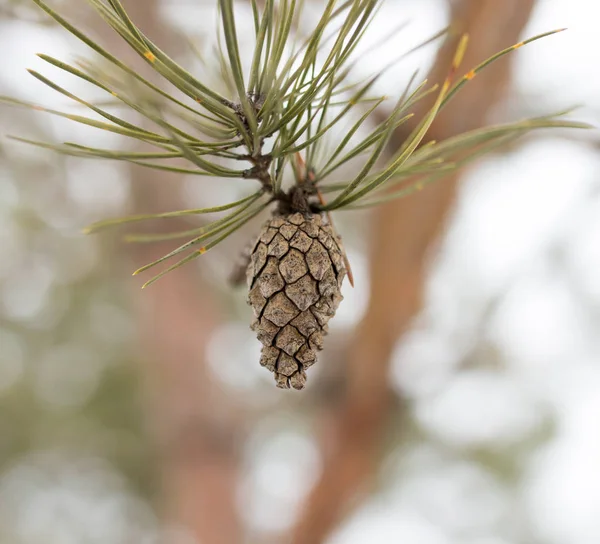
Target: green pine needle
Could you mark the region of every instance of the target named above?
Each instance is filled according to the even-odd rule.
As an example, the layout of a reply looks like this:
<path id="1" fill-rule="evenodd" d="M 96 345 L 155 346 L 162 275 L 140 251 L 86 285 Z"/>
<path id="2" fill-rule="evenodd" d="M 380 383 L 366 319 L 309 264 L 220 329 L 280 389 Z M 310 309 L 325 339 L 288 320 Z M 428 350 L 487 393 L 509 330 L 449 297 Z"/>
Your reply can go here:
<path id="1" fill-rule="evenodd" d="M 372 126 L 373 115 L 389 97 L 370 95 L 377 78 L 408 55 L 448 34 L 445 28 L 389 63 L 381 72 L 362 81 L 353 76 L 358 61 L 353 57 L 384 0 L 327 0 L 312 29 L 299 41 L 296 32 L 305 2 L 301 0 L 251 0 L 255 47 L 249 58 L 249 72 L 244 72 L 233 0 L 218 0 L 220 27 L 215 48 L 222 89 L 229 89 L 228 97 L 207 85 L 209 78 L 192 74 L 159 49 L 130 19 L 120 0 L 86 0 L 96 12 L 169 87 L 154 85 L 49 6 L 44 0 L 32 0 L 61 26 L 109 62 L 110 69 L 100 69 L 93 62 L 81 61 L 75 66 L 41 53 L 43 61 L 95 86 L 107 95 L 105 100 L 91 101 L 62 87 L 38 71 L 28 70 L 35 79 L 103 120 L 59 111 L 9 97 L 0 97 L 4 104 L 46 112 L 93 128 L 139 140 L 152 149 L 144 152 L 117 151 L 86 146 L 74 142 L 48 143 L 13 137 L 19 141 L 73 156 L 124 161 L 164 171 L 204 176 L 252 180 L 258 185 L 236 202 L 204 208 L 99 221 L 84 230 L 89 233 L 141 221 L 224 212 L 228 213 L 207 225 L 173 233 L 126 235 L 129 242 L 148 242 L 190 237 L 189 241 L 133 273 L 138 274 L 187 251 L 191 252 L 145 283 L 144 287 L 211 249 L 275 202 L 291 203 L 286 183 L 290 176 L 298 183 L 311 183 L 332 197 L 328 204 L 309 201 L 314 211 L 348 210 L 379 205 L 408 195 L 452 173 L 477 158 L 536 130 L 547 128 L 590 128 L 587 124 L 565 119 L 567 112 L 471 131 L 440 142 L 423 142 L 439 111 L 472 79 L 498 59 L 531 42 L 564 30 L 560 29 L 540 34 L 500 51 L 453 81 L 468 42 L 466 36 L 461 40 L 443 85 L 416 84 L 415 72 L 386 119 Z M 413 117 L 414 105 L 435 92 L 435 101 L 397 151 L 383 164 L 382 158 L 394 132 Z M 361 160 L 355 176 L 348 181 L 328 181 L 346 164 Z M 131 110 L 152 124 L 149 128 L 127 121 L 114 112 Z M 387 36 L 371 47 L 371 51 L 387 44 Z"/>

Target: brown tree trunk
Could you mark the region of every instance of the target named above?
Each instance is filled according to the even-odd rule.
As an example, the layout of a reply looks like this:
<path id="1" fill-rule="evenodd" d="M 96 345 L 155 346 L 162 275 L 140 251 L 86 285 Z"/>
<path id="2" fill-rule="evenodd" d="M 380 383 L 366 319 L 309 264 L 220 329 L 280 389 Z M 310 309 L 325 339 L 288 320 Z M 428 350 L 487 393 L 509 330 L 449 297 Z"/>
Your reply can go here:
<path id="1" fill-rule="evenodd" d="M 372 238 L 370 301 L 365 316 L 348 347 L 345 371 L 348 388 L 325 431 L 328 453 L 325 457 L 322 475 L 306 502 L 303 512 L 292 533 L 292 544 L 317 544 L 323 541 L 342 519 L 354 502 L 364 494 L 377 468 L 382 436 L 391 404 L 388 383 L 390 355 L 400 335 L 406 330 L 421 307 L 424 281 L 427 269 L 427 256 L 438 239 L 454 199 L 459 176 L 453 176 L 434 187 L 412 196 L 383 206 L 374 215 Z M 535 0 L 464 0 L 453 4 L 453 35 L 440 52 L 428 80 L 440 82 L 447 72 L 460 34 L 468 32 L 471 40 L 462 66 L 469 69 L 495 52 L 516 42 L 531 13 Z M 491 109 L 503 96 L 510 79 L 509 56 L 475 78 L 440 115 L 430 130 L 427 139 L 440 141 L 463 131 L 481 127 Z M 405 134 L 397 133 L 393 141 L 393 152 L 401 143 Z"/>
<path id="2" fill-rule="evenodd" d="M 164 521 L 179 525 L 197 541 L 213 544 L 236 544 L 242 541 L 242 528 L 236 505 L 236 493 L 239 480 L 239 448 L 243 424 L 236 409 L 219 386 L 206 365 L 206 346 L 221 318 L 219 304 L 195 265 L 189 265 L 173 272 L 144 291 L 140 289 L 141 281 L 132 279 L 136 308 L 141 361 L 140 370 L 144 387 L 148 427 L 156 442 L 162 489 L 161 505 Z M 177 175 L 140 167 L 132 166 L 133 213 L 171 211 L 182 207 Z M 158 11 L 158 0 L 124 0 L 125 7 L 142 30 L 170 53 L 179 41 L 166 29 Z M 130 246 L 126 248 L 136 268 L 171 250 L 172 244 L 146 246 Z M 171 231 L 179 227 L 174 220 L 167 224 Z"/>

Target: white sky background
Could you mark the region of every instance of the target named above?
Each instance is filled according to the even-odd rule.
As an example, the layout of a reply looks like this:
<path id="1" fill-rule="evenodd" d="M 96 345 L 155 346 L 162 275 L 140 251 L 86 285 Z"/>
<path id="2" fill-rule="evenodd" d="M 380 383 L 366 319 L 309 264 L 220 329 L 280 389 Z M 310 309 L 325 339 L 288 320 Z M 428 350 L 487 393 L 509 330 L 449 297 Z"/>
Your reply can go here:
<path id="1" fill-rule="evenodd" d="M 542 544 L 597 544 L 600 539 L 600 257 L 600 154 L 588 144 L 561 139 L 549 133 L 500 158 L 487 159 L 468 172 L 451 226 L 431 276 L 427 307 L 413 332 L 397 351 L 392 377 L 394 385 L 413 400 L 414 416 L 430 441 L 389 461 L 390 485 L 343 526 L 331 540 L 332 544 L 418 544 L 519 544 L 524 541 Z M 575 117 L 600 124 L 600 3 L 596 0 L 541 0 L 523 37 L 563 26 L 570 30 L 519 50 L 515 62 L 515 92 L 530 98 L 536 114 L 583 103 L 587 105 Z M 259 529 L 284 529 L 273 522 L 287 508 L 291 515 L 307 489 L 301 471 L 319 470 L 315 448 L 308 437 L 282 432 L 276 439 L 251 446 L 250 475 L 242 493 L 255 497 L 249 521 Z M 61 30 L 35 28 L 18 22 L 1 28 L 0 44 L 20 44 L 4 57 L 2 78 L 14 94 L 52 106 L 65 102 L 29 77 L 24 68 L 46 69 L 34 55 L 41 51 L 67 59 L 71 45 Z M 406 19 L 413 22 L 390 46 L 368 62 L 369 71 L 386 62 L 386 53 L 406 50 L 445 25 L 440 0 L 387 1 L 376 32 L 377 38 Z M 118 166 L 102 163 L 84 176 L 72 171 L 68 184 L 70 197 L 90 214 L 117 213 L 127 198 L 126 182 Z M 540 433 L 553 420 L 556 434 L 540 449 L 522 457 L 523 475 L 516 496 L 482 467 L 465 460 L 474 448 L 496 448 L 509 454 L 511 445 Z M 382 78 L 379 90 L 398 89 L 415 67 L 425 73 L 435 50 L 429 49 Z M 68 542 L 47 539 L 52 523 L 30 502 L 14 514 L 25 529 L 23 543 L 41 542 L 30 526 L 45 522 L 45 542 Z M 81 475 L 72 470 L 57 493 L 50 494 L 51 485 L 40 488 L 49 502 L 70 511 Z M 347 326 L 357 321 L 364 302 L 364 281 L 341 305 L 336 326 Z M 26 279 L 21 288 L 3 292 L 5 307 L 17 313 L 32 304 Z M 245 363 L 248 329 L 230 324 L 222 332 L 223 344 L 245 346 L 236 357 Z M 489 357 L 490 349 L 500 364 L 492 367 L 456 369 L 466 358 Z M 107 507 L 101 519 L 90 510 L 90 522 L 107 528 L 113 519 L 125 525 L 127 520 Z M 188 31 L 194 31 L 192 12 L 185 9 L 168 13 Z M 12 489 L 14 474 L 0 479 L 0 498 Z M 68 124 L 68 138 L 89 137 L 87 132 Z M 486 354 L 472 351 L 483 333 Z M 364 259 L 356 258 L 357 275 L 365 277 Z M 108 531 L 100 542 L 122 542 Z M 10 199 L 9 181 L 0 194 L 0 198 Z M 294 459 L 289 452 L 297 452 L 294 466 L 279 459 Z M 56 122 L 58 139 L 65 126 Z M 81 521 L 87 514 L 73 510 Z"/>

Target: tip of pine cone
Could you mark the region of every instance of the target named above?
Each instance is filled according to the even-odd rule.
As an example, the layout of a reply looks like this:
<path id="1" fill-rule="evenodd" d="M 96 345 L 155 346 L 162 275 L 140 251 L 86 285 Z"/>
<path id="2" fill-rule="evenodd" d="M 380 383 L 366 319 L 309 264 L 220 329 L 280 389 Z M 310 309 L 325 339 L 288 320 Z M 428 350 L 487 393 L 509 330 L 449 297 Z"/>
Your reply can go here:
<path id="1" fill-rule="evenodd" d="M 306 372 L 303 370 L 301 370 L 296 372 L 290 377 L 284 375 L 279 373 L 275 373 L 275 381 L 278 388 L 284 389 L 288 389 L 292 388 L 296 390 L 302 390 L 305 386 L 307 381 Z"/>

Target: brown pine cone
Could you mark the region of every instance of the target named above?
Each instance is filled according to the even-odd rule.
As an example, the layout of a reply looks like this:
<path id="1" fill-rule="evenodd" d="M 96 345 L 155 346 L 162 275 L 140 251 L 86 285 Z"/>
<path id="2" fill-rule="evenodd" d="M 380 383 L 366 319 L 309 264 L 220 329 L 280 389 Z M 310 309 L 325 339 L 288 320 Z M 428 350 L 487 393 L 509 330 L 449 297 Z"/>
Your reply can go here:
<path id="1" fill-rule="evenodd" d="M 277 387 L 302 389 L 306 382 L 306 369 L 317 361 L 317 352 L 323 348 L 323 337 L 327 331 L 327 323 L 333 316 L 342 298 L 340 290 L 346 271 L 342 250 L 332 228 L 321 215 L 296 213 L 286 216 L 277 216 L 266 222 L 253 248 L 250 262 L 247 269 L 247 278 L 249 291 L 248 302 L 252 307 L 256 318 L 251 327 L 263 345 L 260 364 L 274 372 Z"/>

